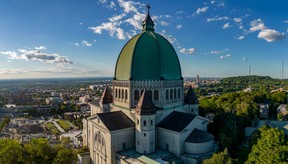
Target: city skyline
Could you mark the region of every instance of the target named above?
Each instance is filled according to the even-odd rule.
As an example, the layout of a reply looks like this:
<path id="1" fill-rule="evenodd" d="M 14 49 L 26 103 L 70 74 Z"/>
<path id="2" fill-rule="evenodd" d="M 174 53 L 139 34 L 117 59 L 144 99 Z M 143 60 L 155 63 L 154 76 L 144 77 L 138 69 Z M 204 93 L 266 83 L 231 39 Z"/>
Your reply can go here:
<path id="1" fill-rule="evenodd" d="M 194 77 L 198 74 L 202 77 L 222 77 L 248 75 L 251 65 L 252 69 L 251 74 L 270 76 L 276 78 L 282 78 L 282 62 L 286 63 L 288 51 L 285 47 L 287 40 L 288 14 L 284 11 L 288 3 L 283 1 L 275 3 L 270 0 L 265 2 L 244 0 L 240 2 L 228 1 L 206 1 L 202 2 L 194 1 L 167 1 L 163 2 L 147 1 L 129 1 L 121 0 L 115 1 L 103 0 L 95 1 L 89 0 L 84 2 L 76 0 L 71 2 L 66 0 L 62 1 L 38 1 L 34 0 L 24 1 L 14 0 L 0 2 L 0 13 L 2 17 L 0 24 L 0 79 L 21 78 L 44 78 L 67 77 L 113 77 L 116 60 L 122 48 L 127 41 L 136 34 L 141 32 L 141 24 L 147 12 L 145 5 L 149 3 L 152 7 L 150 13 L 156 25 L 155 32 L 165 36 L 172 44 L 179 57 L 182 68 L 182 76 L 187 77 Z M 287 72 L 284 65 L 283 77 L 288 78 Z"/>

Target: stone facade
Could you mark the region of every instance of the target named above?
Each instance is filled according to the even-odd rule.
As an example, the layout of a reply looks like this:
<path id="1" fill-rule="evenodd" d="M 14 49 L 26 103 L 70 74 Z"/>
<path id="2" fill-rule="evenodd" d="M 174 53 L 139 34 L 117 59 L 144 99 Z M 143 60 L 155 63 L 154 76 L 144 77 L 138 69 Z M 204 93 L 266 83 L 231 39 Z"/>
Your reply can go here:
<path id="1" fill-rule="evenodd" d="M 90 159 L 92 164 L 137 163 L 149 163 L 159 161 L 163 164 L 172 158 L 177 158 L 185 163 L 195 163 L 201 161 L 202 157 L 213 152 L 213 137 L 205 131 L 207 130 L 208 119 L 198 116 L 198 100 L 192 88 L 190 88 L 184 98 L 183 81 L 179 59 L 172 45 L 162 36 L 154 32 L 154 24 L 148 12 L 147 16 L 143 22 L 143 29 L 141 33 L 131 39 L 124 47 L 120 53 L 116 65 L 115 74 L 111 89 L 106 87 L 100 100 L 90 103 L 91 107 L 91 116 L 83 120 L 83 144 L 89 147 L 90 153 Z M 204 138 L 199 141 L 198 138 Z"/>

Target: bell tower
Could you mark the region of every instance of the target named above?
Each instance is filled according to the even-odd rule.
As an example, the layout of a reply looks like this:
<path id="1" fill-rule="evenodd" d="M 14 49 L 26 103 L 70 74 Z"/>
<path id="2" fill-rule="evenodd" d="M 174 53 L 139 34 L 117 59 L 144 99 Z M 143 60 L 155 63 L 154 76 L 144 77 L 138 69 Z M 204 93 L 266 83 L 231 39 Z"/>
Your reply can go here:
<path id="1" fill-rule="evenodd" d="M 142 95 L 136 107 L 135 113 L 136 119 L 136 124 L 135 122 L 136 130 L 136 134 L 135 132 L 136 138 L 136 144 L 135 142 L 136 147 L 136 151 L 142 154 L 149 154 L 155 151 L 155 126 L 156 120 L 155 116 L 156 112 L 155 107 L 153 103 L 151 98 L 146 90 L 144 90 Z"/>

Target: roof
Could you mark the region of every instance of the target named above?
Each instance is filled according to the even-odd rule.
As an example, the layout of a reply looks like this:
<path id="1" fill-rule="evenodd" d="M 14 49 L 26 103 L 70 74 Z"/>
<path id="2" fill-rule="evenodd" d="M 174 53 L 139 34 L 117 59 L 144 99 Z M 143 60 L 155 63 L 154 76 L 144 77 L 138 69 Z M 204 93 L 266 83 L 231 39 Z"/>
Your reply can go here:
<path id="1" fill-rule="evenodd" d="M 164 119 L 159 123 L 158 123 L 157 127 L 158 127 L 174 131 L 179 132 L 183 131 L 188 125 L 197 115 L 191 114 L 175 111 L 174 111 L 171 113 Z"/>
<path id="2" fill-rule="evenodd" d="M 186 95 L 184 101 L 186 104 L 198 104 L 198 99 L 192 87 L 190 86 Z"/>
<path id="3" fill-rule="evenodd" d="M 162 164 L 144 155 L 143 155 L 138 158 L 137 159 L 145 163 L 152 164 Z"/>
<path id="4" fill-rule="evenodd" d="M 214 136 L 209 133 L 205 131 L 200 130 L 195 128 L 192 132 L 187 138 L 185 141 L 185 142 L 194 143 L 203 143 L 208 142 L 214 139 Z"/>
<path id="5" fill-rule="evenodd" d="M 40 133 L 44 132 L 43 128 L 41 126 L 33 124 L 34 125 L 26 125 L 20 126 L 19 130 L 19 134 L 33 134 Z"/>
<path id="6" fill-rule="evenodd" d="M 111 91 L 109 87 L 110 86 L 106 86 L 102 95 L 101 99 L 100 100 L 103 104 L 107 104 L 112 103 L 113 99 L 113 97 L 111 93 Z"/>
<path id="7" fill-rule="evenodd" d="M 98 113 L 97 115 L 98 117 L 103 123 L 109 131 L 114 131 L 122 129 L 130 128 L 135 126 L 134 122 L 127 117 L 122 111 L 116 111 L 116 112 Z"/>
<path id="8" fill-rule="evenodd" d="M 91 100 L 93 101 L 89 102 L 90 105 L 94 105 L 95 106 L 100 107 L 99 101 L 100 103 L 100 99 L 95 99 L 97 100 Z"/>
<path id="9" fill-rule="evenodd" d="M 181 69 L 179 60 L 176 52 L 172 45 L 169 42 L 169 41 L 162 36 L 154 32 L 154 24 L 149 13 L 143 22 L 143 29 L 141 33 L 135 36 L 127 42 L 121 51 L 119 55 L 116 63 L 114 79 L 117 80 L 173 80 L 177 80 L 182 79 Z"/>
<path id="10" fill-rule="evenodd" d="M 142 95 L 136 107 L 136 113 L 142 115 L 148 115 L 155 114 L 156 112 L 156 110 L 151 98 L 146 90 L 144 90 Z"/>

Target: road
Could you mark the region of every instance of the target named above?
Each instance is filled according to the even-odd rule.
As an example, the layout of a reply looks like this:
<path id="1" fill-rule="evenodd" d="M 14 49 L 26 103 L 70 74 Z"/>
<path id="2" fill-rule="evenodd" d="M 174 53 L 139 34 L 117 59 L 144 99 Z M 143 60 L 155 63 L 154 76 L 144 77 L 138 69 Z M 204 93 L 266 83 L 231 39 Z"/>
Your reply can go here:
<path id="1" fill-rule="evenodd" d="M 65 131 L 56 121 L 52 120 L 48 122 L 52 122 L 54 125 L 59 131 L 59 132 L 64 133 L 65 133 Z"/>

